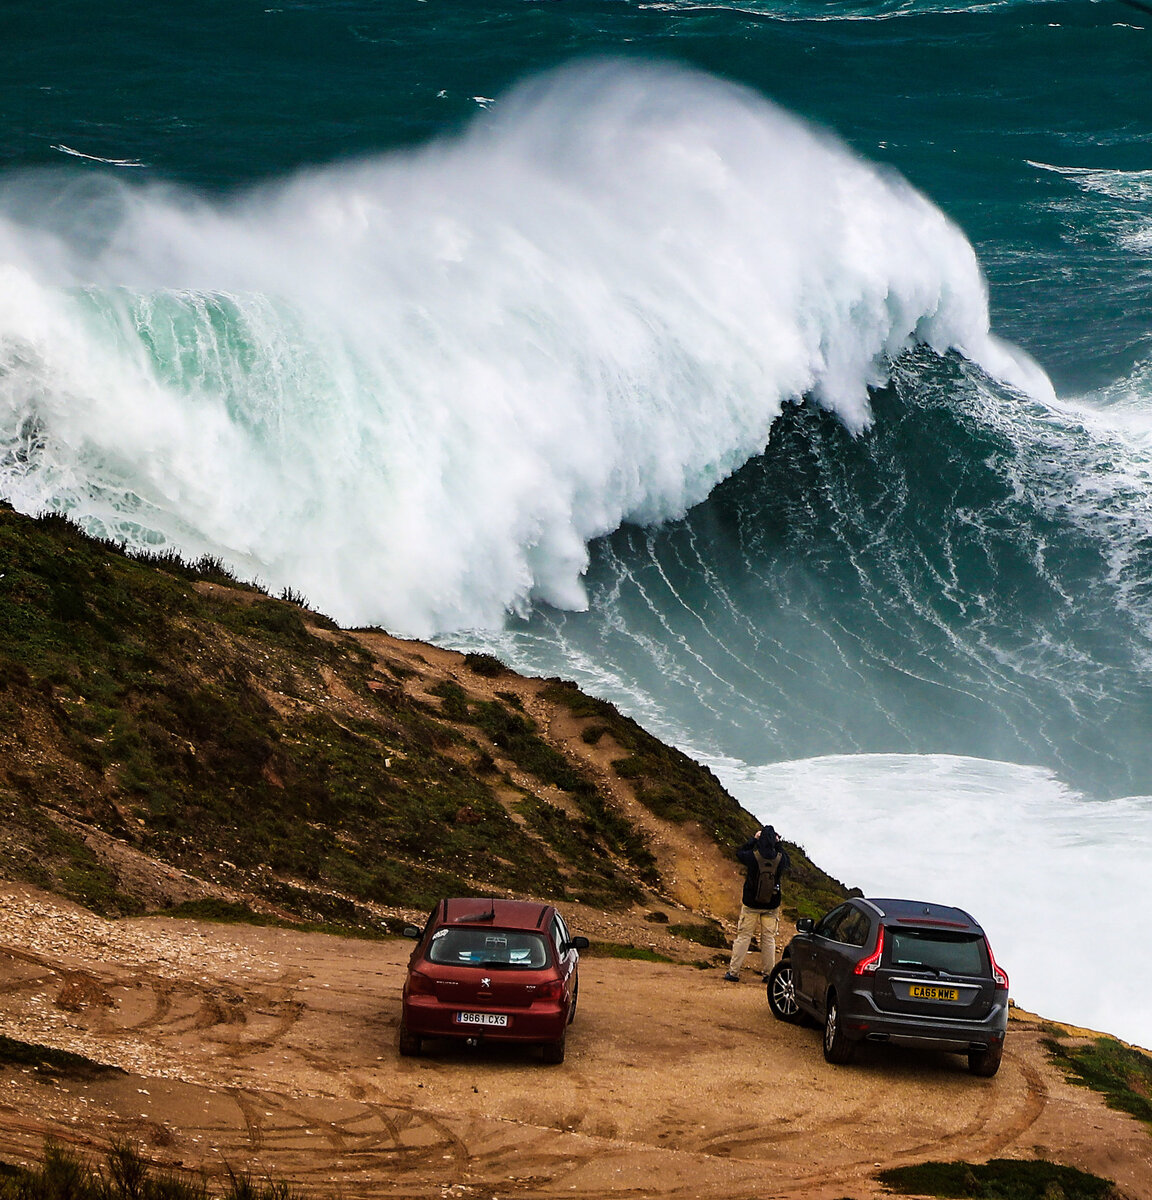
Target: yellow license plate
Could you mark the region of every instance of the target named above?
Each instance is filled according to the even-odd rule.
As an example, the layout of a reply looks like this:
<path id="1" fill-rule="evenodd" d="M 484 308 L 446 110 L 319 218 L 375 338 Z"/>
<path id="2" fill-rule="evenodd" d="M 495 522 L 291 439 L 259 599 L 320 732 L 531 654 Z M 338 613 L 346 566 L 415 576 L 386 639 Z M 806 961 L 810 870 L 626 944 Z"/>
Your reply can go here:
<path id="1" fill-rule="evenodd" d="M 946 1001 L 955 1001 L 959 999 L 959 989 L 927 985 L 910 985 L 910 996 L 913 998 Z"/>

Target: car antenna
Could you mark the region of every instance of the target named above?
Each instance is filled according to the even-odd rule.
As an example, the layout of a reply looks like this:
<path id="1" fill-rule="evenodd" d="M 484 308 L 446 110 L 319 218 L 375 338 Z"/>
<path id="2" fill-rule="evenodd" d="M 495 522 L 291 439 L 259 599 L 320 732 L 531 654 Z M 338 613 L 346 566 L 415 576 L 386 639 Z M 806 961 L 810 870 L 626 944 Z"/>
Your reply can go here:
<path id="1" fill-rule="evenodd" d="M 468 922 L 495 921 L 494 897 L 489 897 L 489 911 L 483 911 L 456 919 Z"/>

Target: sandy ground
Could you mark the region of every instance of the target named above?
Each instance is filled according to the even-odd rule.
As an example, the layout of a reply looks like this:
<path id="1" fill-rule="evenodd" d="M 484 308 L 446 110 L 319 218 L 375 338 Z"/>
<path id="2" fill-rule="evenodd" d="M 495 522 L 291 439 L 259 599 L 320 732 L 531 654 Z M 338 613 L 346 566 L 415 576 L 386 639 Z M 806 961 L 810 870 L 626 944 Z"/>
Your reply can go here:
<path id="1" fill-rule="evenodd" d="M 531 1050 L 433 1048 L 422 1059 L 400 1059 L 395 1044 L 408 942 L 371 943 L 279 930 L 150 919 L 110 923 L 32 889 L 0 885 L 0 1034 L 79 1053 L 125 1072 L 52 1077 L 28 1068 L 0 1068 L 0 1160 L 32 1162 L 49 1136 L 85 1151 L 99 1151 L 116 1139 L 133 1141 L 154 1161 L 217 1173 L 226 1166 L 289 1181 L 307 1194 L 349 1197 L 808 1197 L 817 1200 L 879 1196 L 876 1167 L 939 1159 L 1041 1156 L 1113 1178 L 1127 1197 L 1152 1200 L 1152 1137 L 1145 1126 L 1107 1109 L 1097 1095 L 1067 1084 L 1047 1064 L 1037 1017 L 1014 1016 L 1003 1067 L 994 1080 L 975 1080 L 953 1056 L 865 1048 L 852 1067 L 829 1067 L 822 1058 L 818 1031 L 774 1022 L 756 973 L 738 985 L 722 983 L 721 971 L 585 957 L 581 965 L 581 1001 L 564 1065 L 545 1067 Z M 585 924 L 572 912 L 573 931 L 594 933 L 592 915 Z"/>

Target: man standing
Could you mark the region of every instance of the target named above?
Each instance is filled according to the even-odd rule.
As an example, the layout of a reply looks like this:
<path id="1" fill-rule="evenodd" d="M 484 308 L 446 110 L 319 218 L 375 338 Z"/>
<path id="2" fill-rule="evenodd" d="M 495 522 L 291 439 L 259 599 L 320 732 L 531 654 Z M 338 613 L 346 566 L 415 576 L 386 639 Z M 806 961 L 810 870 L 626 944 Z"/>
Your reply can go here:
<path id="1" fill-rule="evenodd" d="M 739 974 L 754 934 L 758 937 L 761 955 L 761 971 L 765 982 L 775 963 L 775 941 L 779 926 L 781 895 L 780 879 L 791 863 L 772 825 L 763 828 L 737 851 L 737 858 L 746 868 L 741 910 L 728 969 L 723 978 L 727 981 L 739 982 Z"/>

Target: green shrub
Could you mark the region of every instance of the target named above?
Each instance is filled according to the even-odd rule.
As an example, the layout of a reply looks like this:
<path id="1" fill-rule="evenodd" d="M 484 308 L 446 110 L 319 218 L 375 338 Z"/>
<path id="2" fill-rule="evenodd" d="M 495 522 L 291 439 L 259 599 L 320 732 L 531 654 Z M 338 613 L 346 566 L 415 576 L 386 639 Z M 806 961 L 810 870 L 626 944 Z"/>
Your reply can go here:
<path id="1" fill-rule="evenodd" d="M 457 721 L 468 721 L 470 717 L 470 706 L 467 693 L 457 684 L 451 681 L 443 681 L 431 689 L 431 694 L 441 697 L 442 703 L 441 710 L 444 716 L 450 720 Z"/>
<path id="2" fill-rule="evenodd" d="M 93 1167 L 74 1152 L 48 1140 L 45 1144 L 41 1166 L 30 1169 L 0 1163 L 0 1200 L 210 1200 L 213 1194 L 202 1177 L 169 1170 L 158 1173 L 132 1146 L 116 1142 L 106 1153 L 103 1167 Z M 283 1182 L 257 1180 L 247 1173 L 237 1174 L 229 1169 L 228 1183 L 220 1195 L 222 1200 L 291 1200 L 296 1194 Z"/>
<path id="3" fill-rule="evenodd" d="M 464 661 L 465 666 L 475 674 L 486 677 L 497 677 L 507 672 L 506 665 L 490 653 L 470 652 L 465 655 Z"/>
<path id="4" fill-rule="evenodd" d="M 613 770 L 622 778 L 629 779 L 642 778 L 647 772 L 646 765 L 642 759 L 636 756 L 626 757 L 612 761 Z"/>
<path id="5" fill-rule="evenodd" d="M 888 1190 L 902 1194 L 973 1200 L 1120 1200 L 1112 1181 L 1076 1169 L 1042 1160 L 1000 1160 L 981 1164 L 929 1162 L 881 1171 L 875 1177 Z"/>

